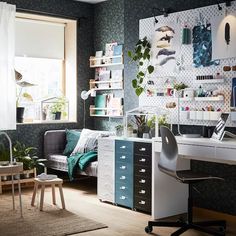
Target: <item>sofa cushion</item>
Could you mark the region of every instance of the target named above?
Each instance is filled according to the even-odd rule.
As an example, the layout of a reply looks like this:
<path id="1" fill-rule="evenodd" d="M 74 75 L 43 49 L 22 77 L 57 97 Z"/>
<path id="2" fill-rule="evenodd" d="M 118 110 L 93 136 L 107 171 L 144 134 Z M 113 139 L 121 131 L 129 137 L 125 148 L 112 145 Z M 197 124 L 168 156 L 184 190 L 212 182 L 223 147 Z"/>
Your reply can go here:
<path id="1" fill-rule="evenodd" d="M 99 137 L 103 137 L 111 135 L 114 135 L 114 132 L 104 131 L 93 130 L 87 129 L 83 129 L 79 140 L 76 145 L 71 155 L 74 155 L 78 153 L 85 153 L 91 151 L 96 151 L 97 149 L 97 140 Z"/>
<path id="2" fill-rule="evenodd" d="M 66 129 L 66 146 L 63 152 L 63 155 L 70 156 L 70 155 L 73 151 L 77 143 L 80 138 L 81 132 L 76 130 L 72 130 Z"/>

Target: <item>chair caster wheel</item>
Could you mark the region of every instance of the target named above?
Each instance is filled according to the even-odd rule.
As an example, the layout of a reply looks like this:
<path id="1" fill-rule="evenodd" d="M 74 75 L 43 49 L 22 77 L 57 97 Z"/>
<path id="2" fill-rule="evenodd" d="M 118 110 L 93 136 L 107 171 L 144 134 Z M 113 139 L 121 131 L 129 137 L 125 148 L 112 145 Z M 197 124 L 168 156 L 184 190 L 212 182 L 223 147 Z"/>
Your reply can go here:
<path id="1" fill-rule="evenodd" d="M 145 232 L 149 234 L 150 233 L 153 231 L 153 227 L 151 226 L 146 226 L 145 228 Z"/>
<path id="2" fill-rule="evenodd" d="M 178 223 L 184 223 L 185 221 L 184 217 L 180 217 L 175 221 Z"/>
<path id="3" fill-rule="evenodd" d="M 220 232 L 224 233 L 226 230 L 227 229 L 223 226 L 220 226 L 219 229 Z"/>

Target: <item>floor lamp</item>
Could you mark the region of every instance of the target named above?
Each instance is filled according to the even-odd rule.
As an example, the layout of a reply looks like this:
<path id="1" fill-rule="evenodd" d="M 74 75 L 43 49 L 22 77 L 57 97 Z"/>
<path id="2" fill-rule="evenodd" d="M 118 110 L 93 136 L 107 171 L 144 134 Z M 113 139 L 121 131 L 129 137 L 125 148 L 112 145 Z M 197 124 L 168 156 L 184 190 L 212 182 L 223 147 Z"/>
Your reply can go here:
<path id="1" fill-rule="evenodd" d="M 85 100 L 87 100 L 90 94 L 92 96 L 90 97 L 95 97 L 96 95 L 96 91 L 95 89 L 91 89 L 88 91 L 85 90 L 81 92 L 81 97 L 83 100 L 83 107 L 84 111 L 83 118 L 83 128 L 85 128 L 86 124 L 86 105 Z"/>

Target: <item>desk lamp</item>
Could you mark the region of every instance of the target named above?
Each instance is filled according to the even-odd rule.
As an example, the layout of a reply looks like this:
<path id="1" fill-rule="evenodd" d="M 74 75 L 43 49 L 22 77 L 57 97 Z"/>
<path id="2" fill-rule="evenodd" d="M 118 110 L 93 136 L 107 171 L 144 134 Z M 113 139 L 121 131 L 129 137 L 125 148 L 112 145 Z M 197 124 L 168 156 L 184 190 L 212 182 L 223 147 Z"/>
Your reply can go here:
<path id="1" fill-rule="evenodd" d="M 87 100 L 90 94 L 92 96 L 90 97 L 95 97 L 96 95 L 96 91 L 95 89 L 91 89 L 88 91 L 85 90 L 81 92 L 81 97 L 83 100 L 83 107 L 84 111 L 83 118 L 83 126 L 85 129 L 86 114 L 86 107 L 85 100 Z"/>

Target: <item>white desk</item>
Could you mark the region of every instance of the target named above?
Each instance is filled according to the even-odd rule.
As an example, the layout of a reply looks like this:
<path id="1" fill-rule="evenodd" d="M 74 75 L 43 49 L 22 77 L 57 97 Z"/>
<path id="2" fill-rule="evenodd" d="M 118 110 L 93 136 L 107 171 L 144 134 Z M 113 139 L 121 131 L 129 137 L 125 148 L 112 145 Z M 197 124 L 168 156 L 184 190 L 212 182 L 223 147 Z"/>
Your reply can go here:
<path id="1" fill-rule="evenodd" d="M 175 179 L 159 171 L 158 166 L 158 162 L 162 144 L 161 142 L 161 138 L 153 139 L 152 172 L 152 217 L 155 219 L 161 218 L 183 213 L 187 211 L 188 188 L 187 184 L 178 183 Z M 222 141 L 217 141 L 206 138 L 190 138 L 176 137 L 178 145 L 178 149 L 180 157 L 178 165 L 179 169 L 190 169 L 190 160 L 195 160 L 213 162 L 228 164 L 232 164 L 236 165 L 236 140 L 230 139 L 225 139 Z"/>

